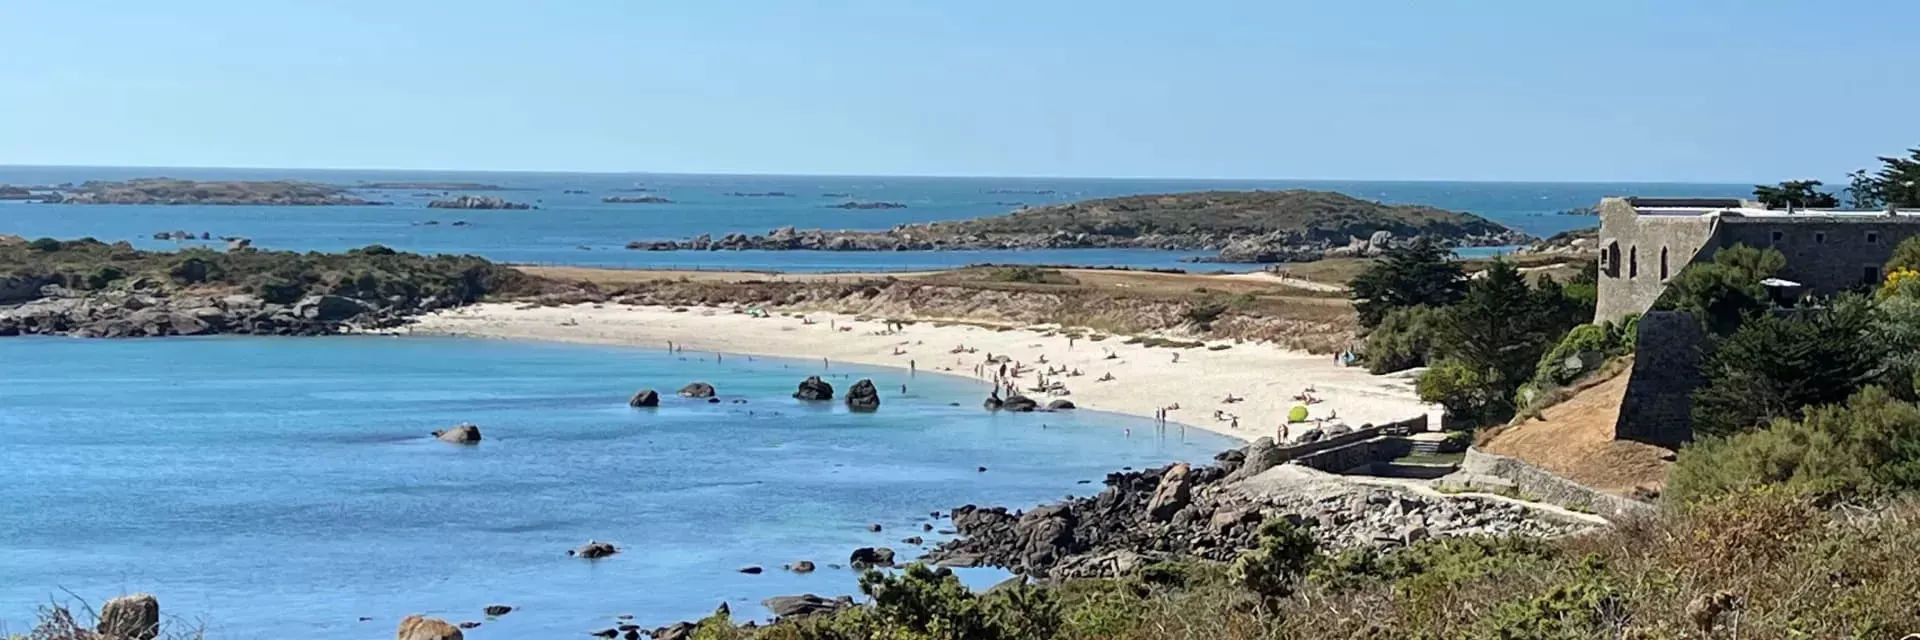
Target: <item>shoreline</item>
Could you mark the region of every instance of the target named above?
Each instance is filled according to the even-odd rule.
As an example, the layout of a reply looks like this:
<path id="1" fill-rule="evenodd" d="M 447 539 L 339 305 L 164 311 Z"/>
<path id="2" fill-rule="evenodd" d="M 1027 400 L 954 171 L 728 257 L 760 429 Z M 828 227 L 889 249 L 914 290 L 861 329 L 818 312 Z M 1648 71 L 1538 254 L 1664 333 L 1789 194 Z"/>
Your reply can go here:
<path id="1" fill-rule="evenodd" d="M 1326 418 L 1356 426 L 1426 415 L 1406 377 L 1370 375 L 1363 368 L 1338 366 L 1331 357 L 1288 351 L 1269 344 L 1216 341 L 1203 348 L 1175 349 L 1125 343 L 1123 336 L 1070 338 L 1055 327 L 1010 328 L 958 320 L 918 320 L 888 329 L 886 320 L 823 312 L 758 317 L 717 308 L 674 308 L 607 303 L 544 307 L 499 303 L 485 303 L 425 314 L 388 333 L 585 343 L 647 348 L 679 347 L 708 352 L 842 362 L 961 376 L 987 382 L 976 372 L 989 354 L 1008 356 L 1032 369 L 1015 379 L 1023 394 L 1042 403 L 1064 398 L 1085 409 L 1150 418 L 1165 406 L 1169 425 L 1182 425 L 1243 441 L 1288 435 L 1280 433 L 1295 396 L 1310 386 L 1322 401 L 1309 407 L 1311 419 Z M 1047 368 L 1081 371 L 1081 375 L 1054 374 L 1047 379 L 1064 383 L 1070 394 L 1029 392 Z M 1310 423 L 1292 425 L 1294 435 Z M 952 353 L 961 344 L 972 351 Z M 1228 394 L 1242 400 L 1225 403 Z"/>

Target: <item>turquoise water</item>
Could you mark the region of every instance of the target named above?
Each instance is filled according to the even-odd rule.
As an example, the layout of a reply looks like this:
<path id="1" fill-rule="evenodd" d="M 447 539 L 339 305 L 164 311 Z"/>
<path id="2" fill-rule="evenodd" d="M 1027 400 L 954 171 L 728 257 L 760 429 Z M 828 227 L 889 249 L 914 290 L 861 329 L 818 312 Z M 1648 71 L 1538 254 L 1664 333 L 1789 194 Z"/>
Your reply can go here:
<path id="1" fill-rule="evenodd" d="M 974 252 L 654 252 L 624 250 L 628 241 L 687 238 L 702 233 L 762 233 L 785 224 L 802 228 L 883 229 L 902 224 L 1006 213 L 1018 204 L 1039 205 L 1118 195 L 1221 189 L 1318 188 L 1391 203 L 1421 203 L 1478 214 L 1538 236 L 1598 224 L 1594 217 L 1557 215 L 1558 211 L 1594 205 L 1605 195 L 1743 196 L 1752 186 L 1699 184 L 1153 180 L 505 173 L 38 167 L 0 167 L 0 184 L 40 185 L 161 175 L 195 179 L 302 179 L 341 184 L 387 181 L 455 181 L 487 183 L 519 189 L 491 194 L 541 206 L 535 211 L 454 211 L 425 209 L 428 198 L 411 190 L 367 192 L 367 198 L 395 201 L 392 207 L 71 206 L 0 202 L 0 232 L 35 237 L 125 239 L 145 248 L 171 248 L 175 242 L 151 240 L 153 232 L 179 230 L 251 237 L 262 248 L 333 251 L 379 243 L 411 251 L 477 254 L 501 261 L 629 267 L 775 270 L 797 272 L 924 269 L 986 262 L 1247 270 L 1253 265 L 1194 265 L 1179 261 L 1196 253 L 1146 250 L 1053 250 Z M 638 186 L 675 201 L 667 205 L 614 205 L 598 202 L 613 190 Z M 850 211 L 825 206 L 845 200 L 825 194 L 849 194 L 854 199 L 904 203 L 907 209 Z M 794 197 L 732 197 L 729 192 L 790 192 Z M 440 225 L 414 224 L 437 219 Z"/>
<path id="2" fill-rule="evenodd" d="M 698 616 L 727 600 L 735 612 L 759 614 L 758 600 L 778 594 L 854 592 L 854 574 L 825 568 L 858 546 L 885 545 L 906 552 L 929 512 L 969 503 L 1026 505 L 1095 490 L 1106 472 L 1182 459 L 1205 460 L 1231 442 L 1199 433 L 1158 440 L 1146 421 L 1105 414 L 986 414 L 977 407 L 981 388 L 968 379 L 814 362 L 522 342 L 380 337 L 296 338 L 219 337 L 100 341 L 28 338 L 0 340 L 0 561 L 0 624 L 21 632 L 35 606 L 73 593 L 93 600 L 128 591 L 153 591 L 168 613 L 203 617 L 217 638 L 388 638 L 397 618 L 416 611 L 475 621 L 486 604 L 506 603 L 522 609 L 472 633 L 481 638 L 574 637 L 629 613 L 648 626 Z M 804 405 L 788 397 L 799 379 L 824 372 L 842 392 L 858 377 L 873 377 L 885 400 L 877 414 L 850 414 L 840 404 Z M 710 404 L 670 397 L 656 410 L 630 410 L 624 400 L 638 387 L 672 390 L 695 379 L 714 383 L 728 403 Z M 460 422 L 478 423 L 487 439 L 475 448 L 438 443 L 427 432 Z M 563 552 L 589 539 L 615 541 L 627 551 L 597 564 L 566 557 Z M 778 569 L 800 558 L 816 561 L 822 571 L 802 577 Z M 737 573 L 748 564 L 767 568 L 763 576 Z"/>

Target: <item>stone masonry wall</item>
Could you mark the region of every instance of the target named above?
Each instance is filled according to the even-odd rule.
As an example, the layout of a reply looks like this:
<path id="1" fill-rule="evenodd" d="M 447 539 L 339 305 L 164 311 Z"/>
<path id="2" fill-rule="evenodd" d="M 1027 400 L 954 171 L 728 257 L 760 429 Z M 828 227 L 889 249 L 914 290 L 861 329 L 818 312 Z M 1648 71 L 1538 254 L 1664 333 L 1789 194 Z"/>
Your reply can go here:
<path id="1" fill-rule="evenodd" d="M 1592 513 L 1611 520 L 1653 514 L 1657 509 L 1654 505 L 1596 490 L 1514 458 L 1487 453 L 1470 447 L 1462 463 L 1461 472 L 1502 478 L 1514 484 L 1522 499 L 1545 502 Z"/>
<path id="2" fill-rule="evenodd" d="M 1690 313 L 1656 310 L 1643 315 L 1637 325 L 1635 359 L 1615 427 L 1615 438 L 1643 442 L 1673 448 L 1692 440 L 1692 392 L 1705 383 L 1699 362 L 1705 338 L 1698 322 Z"/>
<path id="3" fill-rule="evenodd" d="M 1627 315 L 1646 312 L 1666 289 L 1666 282 L 1691 262 L 1710 259 L 1712 251 L 1702 251 L 1715 243 L 1716 218 L 1696 215 L 1641 215 L 1625 198 L 1605 198 L 1600 205 L 1601 226 L 1599 242 L 1602 254 L 1594 323 L 1618 322 Z"/>
<path id="4" fill-rule="evenodd" d="M 1821 216 L 1810 214 L 1803 218 L 1793 217 L 1754 218 L 1727 217 L 1722 222 L 1718 245 L 1723 248 L 1741 244 L 1757 247 L 1772 247 L 1786 255 L 1786 265 L 1779 277 L 1803 284 L 1809 293 L 1832 294 L 1871 282 L 1876 284 L 1883 275 L 1880 271 L 1900 241 L 1920 234 L 1920 218 L 1883 216 Z"/>

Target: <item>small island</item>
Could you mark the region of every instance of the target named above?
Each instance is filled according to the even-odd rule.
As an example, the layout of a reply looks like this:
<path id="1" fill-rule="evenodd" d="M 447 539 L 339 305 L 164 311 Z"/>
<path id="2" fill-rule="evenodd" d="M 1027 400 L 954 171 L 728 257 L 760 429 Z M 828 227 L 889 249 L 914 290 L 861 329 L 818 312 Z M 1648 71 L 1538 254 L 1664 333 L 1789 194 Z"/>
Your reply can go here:
<path id="1" fill-rule="evenodd" d="M 619 204 L 669 204 L 673 202 L 672 200 L 664 197 L 656 196 L 606 196 L 601 199 L 602 203 Z"/>
<path id="2" fill-rule="evenodd" d="M 428 204 L 428 208 L 451 209 L 496 210 L 522 210 L 534 208 L 529 204 L 507 201 L 496 197 L 486 196 L 463 195 L 454 198 L 434 200 Z"/>
<path id="3" fill-rule="evenodd" d="M 416 181 L 400 181 L 398 182 L 362 182 L 357 184 L 352 188 L 367 190 L 422 190 L 445 191 L 495 191 L 512 190 L 502 186 L 482 183 L 462 182 Z"/>
<path id="4" fill-rule="evenodd" d="M 794 194 L 778 191 L 771 191 L 769 192 L 732 192 L 725 194 L 730 197 L 792 197 Z"/>
<path id="5" fill-rule="evenodd" d="M 1323 257 L 1376 255 L 1387 248 L 1420 237 L 1449 246 L 1516 245 L 1530 239 L 1525 234 L 1475 215 L 1420 205 L 1390 205 L 1325 191 L 1288 190 L 1284 191 L 1218 191 L 1130 196 L 1039 207 L 1023 207 L 1007 214 L 966 220 L 900 225 L 884 231 L 776 229 L 762 236 L 732 233 L 716 238 L 709 234 L 685 240 L 635 241 L 627 247 L 638 250 L 801 250 L 872 251 L 1130 248 L 1210 252 L 1198 261 L 1260 263 L 1318 260 Z M 832 206 L 849 209 L 899 208 L 897 203 L 850 202 Z"/>
<path id="6" fill-rule="evenodd" d="M 0 185 L 0 200 L 38 200 L 47 196 L 36 194 L 32 191 L 26 188 L 12 185 Z"/>
<path id="7" fill-rule="evenodd" d="M 876 202 L 850 201 L 848 202 L 828 206 L 832 208 L 859 210 L 899 209 L 908 208 L 905 204 L 893 202 Z"/>
<path id="8" fill-rule="evenodd" d="M 337 186 L 296 180 L 261 181 L 196 181 L 160 177 L 118 181 L 90 181 L 34 197 L 44 202 L 68 204 L 197 205 L 315 206 L 346 205 L 384 205 L 389 203 L 366 200 L 352 195 L 345 189 Z"/>

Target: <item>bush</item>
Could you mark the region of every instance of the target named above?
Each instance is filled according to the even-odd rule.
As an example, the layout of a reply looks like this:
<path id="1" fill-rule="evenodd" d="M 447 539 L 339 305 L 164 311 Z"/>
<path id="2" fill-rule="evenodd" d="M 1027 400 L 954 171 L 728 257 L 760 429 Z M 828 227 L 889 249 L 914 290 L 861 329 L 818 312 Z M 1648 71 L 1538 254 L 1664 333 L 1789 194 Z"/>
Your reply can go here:
<path id="1" fill-rule="evenodd" d="M 1389 249 L 1385 256 L 1351 281 L 1349 285 L 1360 323 L 1364 327 L 1376 327 L 1392 310 L 1414 306 L 1445 307 L 1462 299 L 1468 286 L 1460 265 L 1451 259 L 1451 250 L 1423 238 L 1407 245 Z"/>
<path id="2" fill-rule="evenodd" d="M 1742 244 L 1717 251 L 1711 263 L 1689 265 L 1673 278 L 1667 291 L 1656 304 L 1656 308 L 1687 311 L 1703 322 L 1710 332 L 1722 334 L 1730 333 L 1748 318 L 1765 311 L 1771 306 L 1769 295 L 1761 281 L 1778 273 L 1786 264 L 1785 255 L 1772 248 L 1758 249 Z"/>
<path id="3" fill-rule="evenodd" d="M 1377 374 L 1389 373 L 1426 365 L 1431 351 L 1431 341 L 1442 311 L 1429 306 L 1412 306 L 1395 309 L 1387 313 L 1366 337 L 1365 356 L 1369 372 Z"/>
<path id="4" fill-rule="evenodd" d="M 1779 486 L 1800 495 L 1824 498 L 1846 498 L 1920 489 L 1920 407 L 1896 400 L 1881 387 L 1867 387 L 1841 405 L 1809 408 L 1800 420 L 1777 419 L 1765 429 L 1726 437 L 1706 439 L 1682 451 L 1671 474 L 1667 493 L 1684 500 L 1694 500 L 1761 487 Z"/>
<path id="5" fill-rule="evenodd" d="M 45 252 L 53 252 L 61 250 L 63 245 L 60 241 L 52 238 L 42 237 L 29 242 L 27 246 L 34 251 Z"/>
<path id="6" fill-rule="evenodd" d="M 1272 519 L 1262 524 L 1258 532 L 1258 542 L 1256 548 L 1242 553 L 1234 562 L 1228 577 L 1235 584 L 1269 601 L 1273 601 L 1290 594 L 1295 583 L 1304 576 L 1318 549 L 1317 543 L 1309 532 L 1283 519 Z"/>
<path id="7" fill-rule="evenodd" d="M 1551 349 L 1546 352 L 1538 362 L 1532 382 L 1536 390 L 1565 385 L 1572 382 L 1586 371 L 1583 367 L 1570 370 L 1563 363 L 1569 358 L 1592 352 L 1608 354 L 1616 350 L 1618 341 L 1607 326 L 1587 324 L 1574 327 Z"/>
<path id="8" fill-rule="evenodd" d="M 1693 414 L 1695 431 L 1710 435 L 1727 435 L 1763 426 L 1774 418 L 1795 417 L 1804 407 L 1840 402 L 1880 376 L 1883 370 L 1881 346 L 1866 338 L 1873 319 L 1872 311 L 1859 301 L 1841 300 L 1824 310 L 1785 317 L 1765 315 L 1746 322 L 1730 336 L 1717 341 L 1701 365 L 1708 382 L 1695 392 Z"/>

